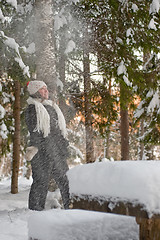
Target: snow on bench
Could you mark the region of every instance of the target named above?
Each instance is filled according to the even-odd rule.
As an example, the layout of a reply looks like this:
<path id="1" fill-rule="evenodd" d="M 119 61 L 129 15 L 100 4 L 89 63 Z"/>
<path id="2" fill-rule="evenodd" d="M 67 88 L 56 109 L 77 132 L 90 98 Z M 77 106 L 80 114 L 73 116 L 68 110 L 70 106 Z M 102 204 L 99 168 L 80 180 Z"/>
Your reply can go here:
<path id="1" fill-rule="evenodd" d="M 138 224 L 140 224 L 140 239 L 151 240 L 160 240 L 160 166 L 160 161 L 121 161 L 111 162 L 107 162 L 86 164 L 77 166 L 69 170 L 67 174 L 69 179 L 70 187 L 70 192 L 73 208 L 82 209 L 93 210 L 126 215 L 135 216 Z"/>
<path id="2" fill-rule="evenodd" d="M 132 239 L 137 240 L 138 230 L 134 219 L 129 217 L 127 219 L 123 216 L 118 216 L 111 214 L 102 213 L 90 211 L 80 210 L 58 210 L 53 209 L 51 210 L 43 211 L 39 212 L 33 211 L 28 221 L 28 232 L 29 240 L 90 240 L 97 240 L 118 239 L 116 240 Z"/>

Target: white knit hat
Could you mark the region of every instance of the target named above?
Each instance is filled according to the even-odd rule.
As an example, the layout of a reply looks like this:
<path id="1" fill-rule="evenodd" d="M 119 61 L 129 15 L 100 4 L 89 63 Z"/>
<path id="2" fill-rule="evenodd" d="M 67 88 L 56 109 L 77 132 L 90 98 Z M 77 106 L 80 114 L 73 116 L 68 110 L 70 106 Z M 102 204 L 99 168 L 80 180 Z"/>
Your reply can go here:
<path id="1" fill-rule="evenodd" d="M 33 80 L 35 81 L 31 81 L 27 83 L 27 89 L 30 95 L 31 95 L 35 94 L 38 90 L 45 86 L 46 87 L 48 86 L 44 83 L 46 82 L 41 81 Z"/>

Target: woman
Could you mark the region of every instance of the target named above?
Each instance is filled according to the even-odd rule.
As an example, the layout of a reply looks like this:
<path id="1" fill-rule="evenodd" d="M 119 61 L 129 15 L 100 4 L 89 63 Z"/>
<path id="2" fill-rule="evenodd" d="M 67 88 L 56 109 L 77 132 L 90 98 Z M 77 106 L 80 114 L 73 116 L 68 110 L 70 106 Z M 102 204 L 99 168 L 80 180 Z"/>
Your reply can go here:
<path id="1" fill-rule="evenodd" d="M 49 96 L 47 85 L 42 81 L 35 81 L 37 80 L 28 82 L 27 89 L 29 93 L 30 97 L 27 101 L 28 105 L 25 116 L 28 129 L 30 133 L 30 146 L 29 148 L 33 156 L 31 161 L 33 182 L 31 188 L 29 196 L 29 209 L 36 210 L 40 211 L 44 209 L 50 180 L 53 179 L 55 180 L 60 190 L 62 196 L 63 204 L 65 209 L 69 208 L 69 189 L 68 180 L 66 174 L 68 167 L 66 160 L 68 153 L 68 142 L 66 138 L 66 131 L 65 120 L 63 115 L 57 104 L 54 103 L 50 100 L 48 100 Z"/>

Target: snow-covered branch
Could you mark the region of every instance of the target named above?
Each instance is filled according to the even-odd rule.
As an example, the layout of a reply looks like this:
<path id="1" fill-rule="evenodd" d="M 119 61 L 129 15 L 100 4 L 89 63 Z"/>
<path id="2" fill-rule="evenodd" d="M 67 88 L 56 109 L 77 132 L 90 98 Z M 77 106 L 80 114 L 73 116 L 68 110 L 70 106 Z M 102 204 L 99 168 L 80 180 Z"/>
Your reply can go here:
<path id="1" fill-rule="evenodd" d="M 0 30 L 0 37 L 5 45 L 10 48 L 14 50 L 16 54 L 15 58 L 14 58 L 17 63 L 18 61 L 18 63 L 20 67 L 23 70 L 23 74 L 27 76 L 28 77 L 30 77 L 29 68 L 29 67 L 25 65 L 23 61 L 19 51 L 20 47 L 18 43 L 16 42 L 14 38 L 7 37 L 2 30 L 1 32 Z"/>

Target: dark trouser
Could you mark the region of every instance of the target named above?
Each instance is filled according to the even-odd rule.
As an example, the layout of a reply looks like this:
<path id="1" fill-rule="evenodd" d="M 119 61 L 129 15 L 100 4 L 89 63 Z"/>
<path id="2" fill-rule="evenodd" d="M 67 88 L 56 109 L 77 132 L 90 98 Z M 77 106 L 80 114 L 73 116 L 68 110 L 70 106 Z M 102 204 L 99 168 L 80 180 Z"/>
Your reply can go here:
<path id="1" fill-rule="evenodd" d="M 53 163 L 49 158 L 44 160 L 44 156 L 40 156 L 39 154 L 36 154 L 34 158 L 33 158 L 31 162 L 32 168 L 32 173 L 33 181 L 30 192 L 29 197 L 29 209 L 34 210 L 40 211 L 44 209 L 47 195 L 49 182 L 52 176 L 56 182 L 60 190 L 62 197 L 64 208 L 67 209 L 69 208 L 69 185 L 68 180 L 66 175 L 64 174 L 59 170 L 54 168 Z"/>
<path id="2" fill-rule="evenodd" d="M 63 204 L 65 209 L 68 209 L 69 207 L 69 184 L 68 179 L 66 175 L 62 175 L 62 176 L 57 172 L 59 171 L 53 171 L 53 178 L 56 182 L 61 193 Z"/>

